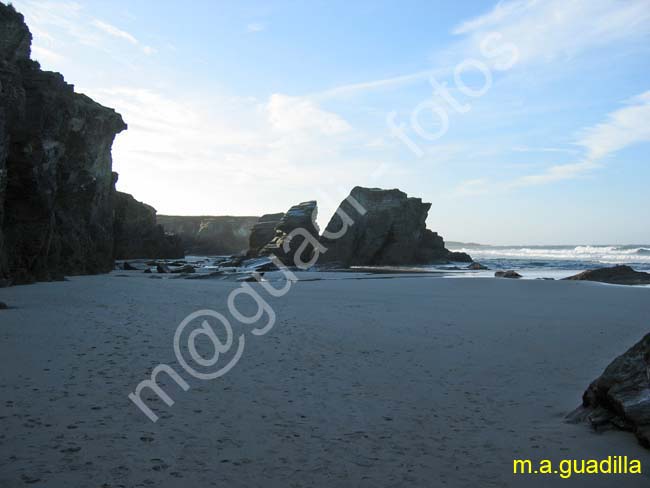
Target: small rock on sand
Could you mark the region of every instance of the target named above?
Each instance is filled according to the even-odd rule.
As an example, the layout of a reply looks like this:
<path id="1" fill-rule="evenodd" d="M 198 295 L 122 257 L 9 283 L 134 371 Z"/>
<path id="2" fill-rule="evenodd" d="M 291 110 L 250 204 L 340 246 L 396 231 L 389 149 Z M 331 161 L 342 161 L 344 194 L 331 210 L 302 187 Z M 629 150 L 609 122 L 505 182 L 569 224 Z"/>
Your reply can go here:
<path id="1" fill-rule="evenodd" d="M 515 271 L 513 270 L 509 270 L 507 271 L 499 271 L 495 272 L 495 277 L 500 278 L 505 278 L 518 279 L 523 277 Z"/>

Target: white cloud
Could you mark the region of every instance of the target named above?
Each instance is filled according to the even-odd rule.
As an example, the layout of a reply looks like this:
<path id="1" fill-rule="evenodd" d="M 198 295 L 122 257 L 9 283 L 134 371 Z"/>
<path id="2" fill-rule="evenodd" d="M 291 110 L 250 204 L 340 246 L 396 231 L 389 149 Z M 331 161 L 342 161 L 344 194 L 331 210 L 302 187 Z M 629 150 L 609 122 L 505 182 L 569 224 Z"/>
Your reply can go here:
<path id="1" fill-rule="evenodd" d="M 578 140 L 577 144 L 586 150 L 588 159 L 598 160 L 625 147 L 639 142 L 650 141 L 650 90 L 629 100 L 627 106 L 608 115 L 607 120 L 601 123 L 582 131 Z"/>
<path id="2" fill-rule="evenodd" d="M 247 32 L 253 32 L 251 33 L 264 31 L 266 28 L 265 24 L 259 22 L 255 22 L 253 23 L 249 23 L 247 26 Z"/>
<path id="3" fill-rule="evenodd" d="M 306 98 L 289 96 L 281 94 L 272 94 L 267 106 L 269 120 L 273 128 L 281 132 L 295 133 L 302 131 L 316 131 L 325 135 L 331 135 L 340 134 L 351 130 L 350 125 L 338 115 L 321 109 L 312 101 Z"/>
<path id="4" fill-rule="evenodd" d="M 139 45 L 139 41 L 131 34 L 112 25 L 97 19 L 92 20 L 92 25 L 104 32 L 112 36 L 125 40 L 134 45 Z"/>

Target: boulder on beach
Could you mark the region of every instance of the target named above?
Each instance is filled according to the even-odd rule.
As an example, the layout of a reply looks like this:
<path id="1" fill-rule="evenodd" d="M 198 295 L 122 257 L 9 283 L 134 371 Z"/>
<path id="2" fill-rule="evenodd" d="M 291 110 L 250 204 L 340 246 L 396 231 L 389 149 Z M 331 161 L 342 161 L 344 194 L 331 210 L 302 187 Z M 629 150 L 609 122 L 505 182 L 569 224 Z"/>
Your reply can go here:
<path id="1" fill-rule="evenodd" d="M 591 383 L 583 395 L 582 405 L 568 416 L 567 420 L 571 422 L 587 421 L 596 429 L 614 427 L 634 432 L 642 446 L 650 448 L 650 333 L 623 354 L 615 359 L 605 370 L 601 376 Z"/>
<path id="2" fill-rule="evenodd" d="M 169 267 L 166 264 L 162 263 L 158 263 L 156 266 L 157 272 L 161 274 L 171 273 L 171 271 Z"/>
<path id="3" fill-rule="evenodd" d="M 453 261 L 471 262 L 471 257 L 463 253 L 453 253 L 446 249 L 443 238 L 436 233 L 426 228 L 426 220 L 432 204 L 424 202 L 419 198 L 409 197 L 403 192 L 397 189 L 387 189 L 355 187 L 350 194 L 339 206 L 319 241 L 327 250 L 320 255 L 319 264 L 336 264 L 344 267 L 355 266 L 380 266 L 446 263 Z"/>
<path id="4" fill-rule="evenodd" d="M 466 269 L 471 270 L 487 270 L 490 269 L 486 266 L 482 264 L 477 262 L 474 262 L 469 265 L 468 265 Z"/>
<path id="5" fill-rule="evenodd" d="M 522 275 L 513 270 L 509 270 L 505 271 L 499 271 L 495 272 L 495 277 L 498 278 L 503 278 L 518 279 L 522 278 Z"/>
<path id="6" fill-rule="evenodd" d="M 2 302 L 0 302 L 0 310 L 8 309 L 8 307 L 6 303 Z"/>
<path id="7" fill-rule="evenodd" d="M 628 285 L 641 285 L 650 284 L 650 273 L 640 272 L 636 271 L 630 267 L 625 265 L 618 265 L 618 266 L 599 268 L 585 271 L 570 277 L 564 278 L 565 280 L 588 281 L 602 282 L 604 283 Z"/>

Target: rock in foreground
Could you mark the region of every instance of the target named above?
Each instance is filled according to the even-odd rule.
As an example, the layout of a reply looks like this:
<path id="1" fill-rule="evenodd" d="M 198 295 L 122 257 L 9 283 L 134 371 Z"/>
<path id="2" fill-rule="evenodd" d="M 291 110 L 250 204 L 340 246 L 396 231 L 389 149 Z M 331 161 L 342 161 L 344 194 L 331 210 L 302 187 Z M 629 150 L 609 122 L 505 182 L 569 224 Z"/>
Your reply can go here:
<path id="1" fill-rule="evenodd" d="M 650 284 L 650 273 L 640 272 L 636 271 L 630 267 L 625 265 L 619 265 L 619 266 L 600 268 L 592 270 L 588 270 L 564 279 L 567 280 L 578 280 L 593 281 L 613 284 L 632 285 L 639 285 Z"/>
<path id="2" fill-rule="evenodd" d="M 335 263 L 342 266 L 380 266 L 441 263 L 457 260 L 471 262 L 471 258 L 464 253 L 453 253 L 446 249 L 442 237 L 426 228 L 426 220 L 431 204 L 422 202 L 420 198 L 409 197 L 402 191 L 395 189 L 389 190 L 370 188 L 355 187 L 348 198 L 343 201 L 330 221 L 321 239 L 321 243 L 328 250 L 320 255 L 319 264 Z"/>
<path id="3" fill-rule="evenodd" d="M 583 405 L 567 417 L 569 421 L 576 422 L 584 420 L 588 420 L 595 428 L 611 426 L 634 432 L 642 445 L 650 449 L 650 333 L 639 342 L 622 355 L 617 358 L 605 369 L 604 373 L 589 386 L 583 396 Z"/>

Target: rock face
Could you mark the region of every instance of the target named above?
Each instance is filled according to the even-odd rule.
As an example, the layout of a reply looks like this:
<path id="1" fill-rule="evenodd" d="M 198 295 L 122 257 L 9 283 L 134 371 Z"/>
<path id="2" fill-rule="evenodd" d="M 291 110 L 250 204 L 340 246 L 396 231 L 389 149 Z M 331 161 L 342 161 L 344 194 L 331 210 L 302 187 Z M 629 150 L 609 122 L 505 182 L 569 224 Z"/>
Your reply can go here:
<path id="1" fill-rule="evenodd" d="M 605 370 L 602 375 L 593 382 L 584 393 L 582 405 L 568 417 L 568 421 L 577 422 L 587 419 L 595 428 L 613 426 L 634 432 L 642 445 L 650 449 L 650 333 L 622 355 L 615 359 Z"/>
<path id="2" fill-rule="evenodd" d="M 388 190 L 373 188 L 355 187 L 350 194 L 341 204 L 327 226 L 320 241 L 328 250 L 320 255 L 318 264 L 335 264 L 343 266 L 396 265 L 443 263 L 458 259 L 471 262 L 471 258 L 463 253 L 452 253 L 445 248 L 443 237 L 427 229 L 425 223 L 431 204 L 422 202 L 420 198 L 412 198 L 397 189 Z M 343 233 L 346 221 L 354 223 Z"/>
<path id="3" fill-rule="evenodd" d="M 296 235 L 290 238 L 290 235 L 294 230 L 299 229 L 313 237 L 316 242 L 320 233 L 316 223 L 317 213 L 317 201 L 307 201 L 291 207 L 283 216 L 278 224 L 275 228 L 274 237 L 260 250 L 259 255 L 264 256 L 273 255 L 280 259 L 285 265 L 292 266 L 299 263 L 295 260 L 296 253 L 299 251 L 305 241 L 305 235 Z M 301 252 L 300 257 L 303 263 L 307 263 L 312 257 L 315 250 L 311 244 L 306 244 Z M 284 248 L 285 244 L 289 248 L 286 252 Z"/>
<path id="4" fill-rule="evenodd" d="M 640 272 L 635 271 L 630 266 L 620 265 L 619 266 L 600 268 L 592 270 L 588 270 L 564 279 L 567 280 L 580 280 L 593 281 L 613 284 L 636 285 L 650 284 L 650 273 Z"/>
<path id="5" fill-rule="evenodd" d="M 158 258 L 165 259 L 184 258 L 183 246 L 179 236 L 166 234 L 162 226 L 156 223 L 156 210 L 152 207 L 138 201 L 129 194 L 121 192 L 115 192 L 114 199 L 114 259 Z"/>
<path id="6" fill-rule="evenodd" d="M 247 257 L 252 258 L 259 256 L 260 250 L 275 237 L 275 230 L 284 216 L 284 213 L 276 213 L 274 214 L 266 214 L 260 217 L 253 227 L 249 239 L 249 246 L 247 254 Z"/>
<path id="7" fill-rule="evenodd" d="M 110 271 L 113 266 L 113 244 L 111 148 L 115 135 L 127 128 L 121 116 L 111 109 L 102 106 L 82 94 L 77 94 L 59 73 L 41 71 L 38 63 L 29 59 L 31 35 L 22 17 L 12 6 L 0 5 L 0 280 L 9 278 L 15 283 L 19 283 L 60 278 L 64 274 L 84 274 Z"/>
<path id="8" fill-rule="evenodd" d="M 180 216 L 158 215 L 157 222 L 163 226 L 166 232 L 176 234 L 181 238 L 185 250 L 187 254 L 208 255 L 233 254 L 245 253 L 248 248 L 251 231 L 259 217 L 219 216 Z"/>

